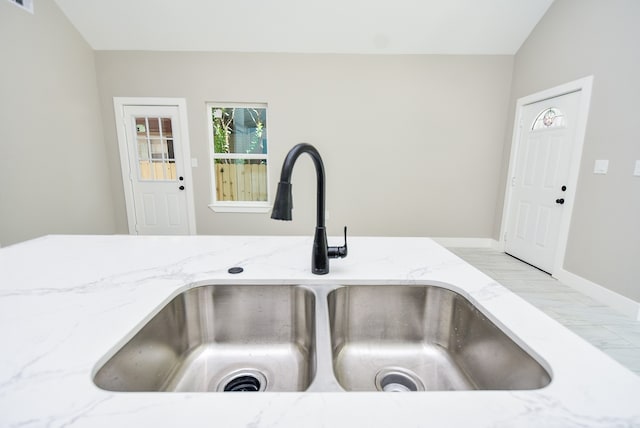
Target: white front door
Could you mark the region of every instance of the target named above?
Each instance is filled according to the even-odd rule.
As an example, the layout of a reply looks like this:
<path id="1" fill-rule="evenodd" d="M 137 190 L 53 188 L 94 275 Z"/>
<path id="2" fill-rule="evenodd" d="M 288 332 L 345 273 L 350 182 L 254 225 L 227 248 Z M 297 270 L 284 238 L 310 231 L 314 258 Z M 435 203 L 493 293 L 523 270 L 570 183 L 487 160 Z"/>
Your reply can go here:
<path id="1" fill-rule="evenodd" d="M 181 109 L 175 105 L 144 105 L 118 104 L 116 99 L 116 115 L 121 114 L 119 126 L 119 139 L 125 138 L 124 145 L 120 141 L 122 165 L 130 233 L 148 235 L 183 235 L 196 233 L 191 204 L 190 173 L 185 154 L 188 150 L 184 129 L 186 120 L 181 115 Z"/>
<path id="2" fill-rule="evenodd" d="M 549 273 L 553 272 L 564 203 L 566 202 L 569 171 L 572 159 L 572 147 L 574 143 L 580 102 L 580 91 L 523 106 L 520 123 L 521 131 L 518 143 L 515 174 L 511 178 L 512 192 L 505 246 L 506 252 Z"/>

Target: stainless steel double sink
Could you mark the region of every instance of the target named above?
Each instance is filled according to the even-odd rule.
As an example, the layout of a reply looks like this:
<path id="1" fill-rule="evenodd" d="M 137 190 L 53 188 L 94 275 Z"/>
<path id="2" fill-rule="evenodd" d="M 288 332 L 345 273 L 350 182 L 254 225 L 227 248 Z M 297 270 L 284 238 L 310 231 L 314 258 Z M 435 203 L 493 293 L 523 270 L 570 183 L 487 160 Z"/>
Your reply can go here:
<path id="1" fill-rule="evenodd" d="M 161 309 L 97 370 L 93 380 L 98 387 L 113 391 L 180 391 L 184 392 L 299 391 L 321 392 L 356 391 L 529 390 L 545 387 L 552 379 L 543 366 L 463 296 L 449 289 L 433 285 L 216 285 L 197 286 L 179 294 Z"/>

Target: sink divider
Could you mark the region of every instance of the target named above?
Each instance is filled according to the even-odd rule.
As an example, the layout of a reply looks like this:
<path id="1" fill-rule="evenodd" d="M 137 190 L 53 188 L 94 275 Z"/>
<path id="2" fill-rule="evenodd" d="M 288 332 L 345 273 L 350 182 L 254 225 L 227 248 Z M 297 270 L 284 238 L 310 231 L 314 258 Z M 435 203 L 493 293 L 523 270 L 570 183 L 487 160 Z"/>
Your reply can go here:
<path id="1" fill-rule="evenodd" d="M 315 346 L 315 361 L 316 367 L 314 379 L 307 389 L 306 392 L 345 392 L 336 379 L 333 368 L 332 342 L 331 344 L 328 298 L 329 293 L 342 286 L 336 285 L 323 284 L 321 285 L 301 285 L 300 287 L 306 288 L 312 290 L 315 296 L 315 315 L 316 319 Z"/>

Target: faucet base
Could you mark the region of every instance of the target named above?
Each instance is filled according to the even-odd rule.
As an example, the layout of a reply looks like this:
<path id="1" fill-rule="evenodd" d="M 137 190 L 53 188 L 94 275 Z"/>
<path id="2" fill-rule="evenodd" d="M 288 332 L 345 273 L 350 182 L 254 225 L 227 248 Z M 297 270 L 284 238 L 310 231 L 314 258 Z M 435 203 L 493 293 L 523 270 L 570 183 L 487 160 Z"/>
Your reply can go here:
<path id="1" fill-rule="evenodd" d="M 326 228 L 323 226 L 319 226 L 315 228 L 314 240 L 312 250 L 312 273 L 318 275 L 329 274 L 329 267 L 328 246 L 326 232 Z"/>

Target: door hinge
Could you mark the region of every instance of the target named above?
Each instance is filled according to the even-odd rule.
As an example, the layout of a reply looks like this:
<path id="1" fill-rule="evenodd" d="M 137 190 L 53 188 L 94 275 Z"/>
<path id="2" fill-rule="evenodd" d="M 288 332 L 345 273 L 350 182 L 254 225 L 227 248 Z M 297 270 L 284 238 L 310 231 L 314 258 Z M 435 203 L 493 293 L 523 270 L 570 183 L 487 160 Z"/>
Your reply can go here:
<path id="1" fill-rule="evenodd" d="M 509 235 L 505 232 L 503 237 L 503 241 L 506 242 L 507 240 L 507 235 Z"/>
<path id="2" fill-rule="evenodd" d="M 511 182 L 511 187 L 515 187 L 516 185 L 516 177 L 512 177 Z"/>
<path id="3" fill-rule="evenodd" d="M 137 224 L 135 224 L 134 229 L 137 235 L 139 233 L 140 229 L 139 230 L 139 225 Z"/>

